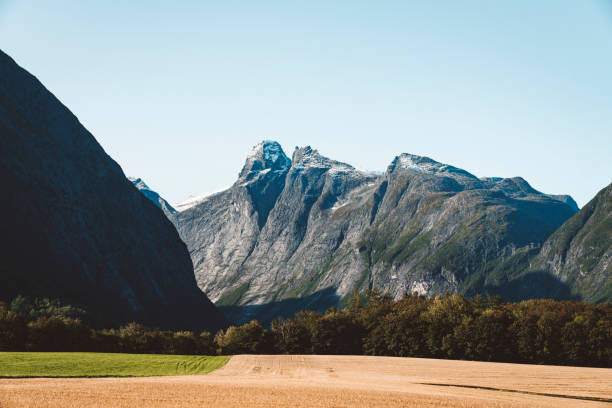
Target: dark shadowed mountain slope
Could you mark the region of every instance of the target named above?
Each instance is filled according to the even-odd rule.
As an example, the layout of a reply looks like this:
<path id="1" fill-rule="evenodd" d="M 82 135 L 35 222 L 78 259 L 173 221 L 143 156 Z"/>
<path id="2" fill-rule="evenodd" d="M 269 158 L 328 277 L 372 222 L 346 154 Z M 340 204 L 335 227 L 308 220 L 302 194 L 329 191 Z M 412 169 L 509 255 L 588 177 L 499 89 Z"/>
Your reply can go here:
<path id="1" fill-rule="evenodd" d="M 0 234 L 2 238 L 0 265 L 0 299 L 7 300 L 19 294 L 54 298 L 86 308 L 99 325 L 116 324 L 134 321 L 165 328 L 217 329 L 225 324 L 225 319 L 198 288 L 194 280 L 192 264 L 186 248 L 173 226 L 159 209 L 142 195 L 125 177 L 120 167 L 111 159 L 71 112 L 56 99 L 37 79 L 21 68 L 7 55 L 0 51 L 0 185 L 5 193 L 0 201 Z"/>
<path id="2" fill-rule="evenodd" d="M 549 297 L 581 299 L 587 301 L 612 301 L 612 183 L 602 190 L 575 215 L 568 220 L 545 241 L 540 250 L 522 250 L 504 262 L 495 274 L 497 281 L 491 281 L 491 290 L 511 299 L 519 299 L 525 297 Z"/>
<path id="3" fill-rule="evenodd" d="M 243 321 L 255 316 L 266 320 L 272 308 L 294 308 L 281 314 L 288 315 L 301 308 L 320 309 L 341 304 L 351 291 L 375 288 L 391 292 L 396 298 L 406 292 L 416 292 L 427 295 L 446 292 L 477 293 L 485 290 L 488 274 L 520 248 L 538 247 L 566 220 L 576 212 L 573 206 L 567 204 L 567 197 L 554 197 L 535 191 L 524 179 L 480 179 L 466 171 L 425 157 L 403 154 L 395 158 L 384 175 L 372 174 L 324 157 L 310 147 L 295 150 L 291 161 L 276 142 L 262 142 L 252 150 L 236 183 L 229 189 L 208 197 L 193 207 L 171 216 L 192 257 L 199 286 L 220 306 L 231 307 L 232 315 Z M 241 316 L 236 306 L 243 306 Z"/>

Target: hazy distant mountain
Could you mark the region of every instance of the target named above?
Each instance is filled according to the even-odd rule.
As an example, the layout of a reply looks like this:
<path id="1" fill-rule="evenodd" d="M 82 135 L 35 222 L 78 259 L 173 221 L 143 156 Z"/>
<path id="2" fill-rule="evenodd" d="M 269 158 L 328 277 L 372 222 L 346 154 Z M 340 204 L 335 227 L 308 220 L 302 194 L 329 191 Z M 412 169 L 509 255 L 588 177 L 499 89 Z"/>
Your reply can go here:
<path id="1" fill-rule="evenodd" d="M 304 307 L 319 309 L 340 304 L 351 291 L 373 288 L 389 291 L 396 297 L 408 292 L 427 294 L 450 292 L 475 293 L 485 290 L 488 274 L 520 248 L 538 247 L 565 221 L 578 210 L 571 198 L 551 196 L 535 191 L 524 179 L 478 178 L 466 171 L 425 157 L 407 154 L 397 155 L 383 175 L 372 174 L 322 156 L 310 147 L 296 149 L 289 160 L 277 142 L 261 142 L 249 155 L 236 183 L 231 188 L 205 198 L 194 206 L 171 216 L 192 257 L 198 284 L 216 303 L 242 322 L 254 316 L 265 321 L 279 314 L 289 315 Z"/>
<path id="2" fill-rule="evenodd" d="M 75 116 L 34 77 L 20 67 L 7 55 L 0 51 L 0 185 L 5 193 L 0 201 L 0 233 L 2 240 L 0 263 L 0 299 L 8 300 L 19 294 L 55 298 L 86 309 L 100 325 L 116 324 L 137 321 L 156 327 L 202 329 L 214 330 L 225 324 L 226 320 L 197 287 L 193 275 L 193 267 L 186 248 L 173 226 L 160 210 L 135 189 L 125 177 L 121 169 L 103 150 L 93 137 L 79 122 Z"/>
<path id="3" fill-rule="evenodd" d="M 167 216 L 172 214 L 177 211 L 164 199 L 156 192 L 150 189 L 146 183 L 140 178 L 127 177 L 136 188 L 142 192 L 145 196 L 159 207 Z"/>

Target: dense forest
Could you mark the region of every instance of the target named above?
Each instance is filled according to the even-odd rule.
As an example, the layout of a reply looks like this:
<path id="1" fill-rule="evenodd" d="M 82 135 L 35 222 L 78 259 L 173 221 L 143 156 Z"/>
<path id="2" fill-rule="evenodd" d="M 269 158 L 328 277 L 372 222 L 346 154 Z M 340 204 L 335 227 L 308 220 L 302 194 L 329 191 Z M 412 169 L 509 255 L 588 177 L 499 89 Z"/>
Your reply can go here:
<path id="1" fill-rule="evenodd" d="M 84 351 L 181 354 L 234 354 L 249 353 L 272 354 L 341 354 L 425 357 L 510 362 L 612 367 L 612 303 L 590 304 L 570 301 L 536 300 L 508 303 L 496 297 L 476 297 L 468 299 L 456 294 L 428 298 L 411 294 L 395 301 L 387 294 L 376 292 L 362 294 L 355 292 L 344 310 L 330 309 L 323 314 L 309 311 L 300 312 L 294 318 L 286 320 L 277 319 L 267 328 L 255 320 L 238 327 L 232 326 L 217 333 L 180 331 L 176 332 L 153 329 L 134 323 L 115 329 L 89 329 L 83 322 L 86 318 L 86 311 L 46 299 L 15 298 L 10 304 L 0 302 L 0 351 Z"/>

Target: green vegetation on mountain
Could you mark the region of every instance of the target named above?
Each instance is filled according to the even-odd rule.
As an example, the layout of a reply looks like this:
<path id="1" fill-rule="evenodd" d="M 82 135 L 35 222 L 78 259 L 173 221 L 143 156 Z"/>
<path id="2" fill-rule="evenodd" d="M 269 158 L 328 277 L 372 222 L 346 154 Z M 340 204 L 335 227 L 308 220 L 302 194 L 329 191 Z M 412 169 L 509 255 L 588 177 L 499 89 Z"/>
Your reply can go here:
<path id="1" fill-rule="evenodd" d="M 217 301 L 217 305 L 222 306 L 226 306 L 231 305 L 238 304 L 242 298 L 244 294 L 249 288 L 249 284 L 250 283 L 246 282 L 233 289 L 230 290 L 225 294 Z"/>

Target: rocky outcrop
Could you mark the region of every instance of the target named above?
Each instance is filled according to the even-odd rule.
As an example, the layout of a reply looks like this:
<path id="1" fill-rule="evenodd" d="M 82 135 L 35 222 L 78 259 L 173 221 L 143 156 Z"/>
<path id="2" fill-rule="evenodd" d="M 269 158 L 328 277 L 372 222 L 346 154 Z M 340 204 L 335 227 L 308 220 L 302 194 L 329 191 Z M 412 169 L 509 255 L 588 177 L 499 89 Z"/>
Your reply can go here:
<path id="1" fill-rule="evenodd" d="M 121 169 L 103 150 L 93 137 L 79 122 L 75 116 L 34 77 L 20 67 L 7 55 L 0 51 L 0 185 L 5 193 L 0 201 L 0 234 L 3 238 L 0 266 L 0 299 L 5 300 L 21 295 L 55 298 L 86 309 L 92 321 L 99 325 L 115 325 L 136 320 L 152 327 L 214 330 L 225 325 L 226 320 L 196 285 L 188 252 L 173 226 L 159 209 L 141 194 L 125 177 Z"/>
<path id="2" fill-rule="evenodd" d="M 233 316 L 242 321 L 255 317 L 270 316 L 269 306 L 287 316 L 301 308 L 320 309 L 340 305 L 353 290 L 380 289 L 399 297 L 406 292 L 416 292 L 427 295 L 446 292 L 476 293 L 486 289 L 488 274 L 520 248 L 539 247 L 575 210 L 567 201 L 538 192 L 522 179 L 480 179 L 464 170 L 437 162 L 429 158 L 407 154 L 397 156 L 383 175 L 372 174 L 324 157 L 310 147 L 295 149 L 291 161 L 276 142 L 262 142 L 253 149 L 236 183 L 229 189 L 206 198 L 197 205 L 171 216 L 192 257 L 198 284 L 217 304 L 231 309 Z"/>

